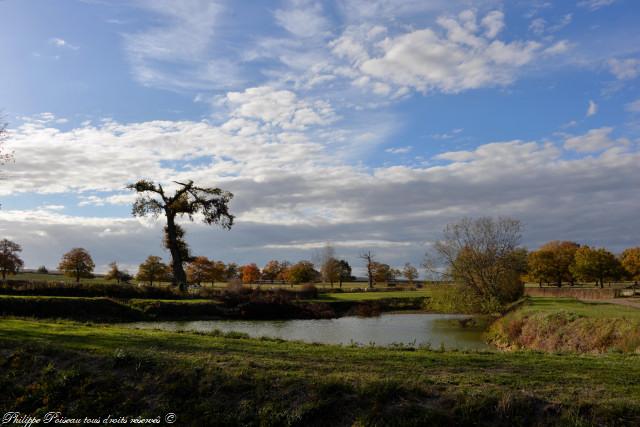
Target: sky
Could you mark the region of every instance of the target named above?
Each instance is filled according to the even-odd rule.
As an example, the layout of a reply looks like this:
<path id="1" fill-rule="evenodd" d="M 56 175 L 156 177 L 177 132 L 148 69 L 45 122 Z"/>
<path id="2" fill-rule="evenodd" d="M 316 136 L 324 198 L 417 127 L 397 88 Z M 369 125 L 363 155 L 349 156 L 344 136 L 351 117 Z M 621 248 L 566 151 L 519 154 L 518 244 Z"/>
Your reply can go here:
<path id="1" fill-rule="evenodd" d="M 307 260 L 328 243 L 359 272 L 363 269 L 357 254 L 370 249 L 378 260 L 400 268 L 406 261 L 418 265 L 446 224 L 465 217 L 508 216 L 523 221 L 523 244 L 531 250 L 550 240 L 572 240 L 617 251 L 640 243 L 640 3 L 634 0 L 473 0 L 331 0 L 234 1 L 214 0 L 0 0 L 0 107 L 10 132 L 3 148 L 14 153 L 14 161 L 0 167 L 0 236 L 22 244 L 26 268 L 55 267 L 63 253 L 73 247 L 86 247 L 102 272 L 112 260 L 133 272 L 148 255 L 170 256 L 161 245 L 162 219 L 131 217 L 133 195 L 125 186 L 142 178 L 164 183 L 191 179 L 203 186 L 216 186 L 234 193 L 231 209 L 237 221 L 229 232 L 196 222 L 184 224 L 193 253 L 228 262 L 265 264 L 269 259 Z"/>

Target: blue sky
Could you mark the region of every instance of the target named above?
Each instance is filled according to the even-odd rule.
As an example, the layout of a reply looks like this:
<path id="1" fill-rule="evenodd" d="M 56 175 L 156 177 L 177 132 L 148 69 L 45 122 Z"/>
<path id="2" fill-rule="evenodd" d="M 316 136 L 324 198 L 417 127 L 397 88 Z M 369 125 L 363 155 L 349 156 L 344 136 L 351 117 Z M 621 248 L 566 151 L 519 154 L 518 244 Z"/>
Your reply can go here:
<path id="1" fill-rule="evenodd" d="M 630 0 L 521 1 L 363 0 L 306 1 L 210 1 L 0 0 L 3 24 L 0 28 L 0 104 L 11 131 L 4 149 L 15 151 L 15 163 L 3 166 L 5 179 L 0 184 L 0 232 L 23 244 L 26 266 L 55 265 L 64 250 L 81 245 L 93 252 L 100 269 L 113 259 L 132 269 L 149 254 L 165 255 L 160 243 L 160 223 L 130 217 L 131 195 L 122 189 L 127 183 L 143 177 L 164 182 L 190 178 L 233 191 L 237 226 L 229 233 L 194 224 L 187 227 L 194 252 L 226 261 L 266 263 L 269 259 L 304 259 L 328 242 L 356 266 L 358 251 L 370 249 L 390 265 L 417 264 L 446 223 L 464 216 L 507 215 L 522 219 L 526 227 L 523 243 L 532 248 L 550 239 L 570 239 L 617 250 L 638 244 L 640 101 L 640 4 Z"/>

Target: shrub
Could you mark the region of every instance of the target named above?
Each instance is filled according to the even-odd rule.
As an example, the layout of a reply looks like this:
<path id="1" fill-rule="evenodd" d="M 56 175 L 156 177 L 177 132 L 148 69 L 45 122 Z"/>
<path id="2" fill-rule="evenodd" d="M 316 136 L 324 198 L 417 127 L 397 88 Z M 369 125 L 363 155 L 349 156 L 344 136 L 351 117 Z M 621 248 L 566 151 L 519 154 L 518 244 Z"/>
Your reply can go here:
<path id="1" fill-rule="evenodd" d="M 472 292 L 467 288 L 461 285 L 436 285 L 431 287 L 432 289 L 431 296 L 425 301 L 425 308 L 432 311 L 450 313 L 475 313 L 481 310 L 480 299 Z"/>
<path id="2" fill-rule="evenodd" d="M 307 284 L 303 285 L 298 293 L 299 297 L 305 299 L 313 299 L 318 297 L 318 290 L 316 286 L 312 284 Z"/>
<path id="3" fill-rule="evenodd" d="M 91 284 L 38 281 L 10 280 L 0 286 L 0 291 L 5 294 L 16 295 L 68 296 L 71 297 L 102 297 L 125 298 L 162 298 L 166 299 L 185 298 L 174 288 L 166 287 L 133 286 L 124 284 L 92 283 Z"/>

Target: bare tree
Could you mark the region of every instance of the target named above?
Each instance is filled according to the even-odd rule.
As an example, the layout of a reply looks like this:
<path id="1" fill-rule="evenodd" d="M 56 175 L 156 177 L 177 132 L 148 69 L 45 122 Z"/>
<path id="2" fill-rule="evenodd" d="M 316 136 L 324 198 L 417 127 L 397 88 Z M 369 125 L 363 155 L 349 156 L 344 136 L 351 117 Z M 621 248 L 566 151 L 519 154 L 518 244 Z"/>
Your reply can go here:
<path id="1" fill-rule="evenodd" d="M 376 263 L 375 259 L 375 255 L 369 250 L 365 252 L 362 252 L 359 256 L 360 259 L 364 260 L 367 272 L 368 282 L 368 287 L 373 290 L 374 285 L 375 267 Z"/>
<path id="2" fill-rule="evenodd" d="M 521 239 L 522 224 L 518 220 L 507 218 L 496 219 L 485 217 L 474 220 L 467 218 L 455 223 L 447 225 L 444 231 L 443 239 L 435 243 L 434 252 L 426 256 L 425 267 L 432 272 L 437 272 L 450 279 L 466 285 L 479 296 L 485 299 L 495 298 L 500 299 L 510 298 L 512 294 L 516 294 L 521 284 L 520 277 L 526 267 L 526 251 L 518 247 Z M 445 270 L 438 270 L 443 265 Z"/>
<path id="3" fill-rule="evenodd" d="M 202 214 L 204 223 L 211 225 L 218 224 L 224 229 L 230 229 L 233 224 L 234 216 L 229 213 L 228 205 L 233 196 L 232 193 L 213 187 L 201 187 L 195 186 L 193 180 L 185 183 L 174 182 L 178 187 L 172 195 L 167 194 L 162 185 L 145 180 L 141 180 L 126 187 L 140 194 L 133 205 L 132 212 L 134 216 L 143 216 L 150 215 L 157 217 L 164 212 L 167 222 L 165 229 L 165 245 L 170 250 L 172 258 L 172 282 L 182 290 L 186 289 L 187 279 L 183 264 L 189 260 L 188 247 L 183 239 L 184 231 L 176 222 L 176 218 L 186 215 L 191 221 L 196 214 Z"/>

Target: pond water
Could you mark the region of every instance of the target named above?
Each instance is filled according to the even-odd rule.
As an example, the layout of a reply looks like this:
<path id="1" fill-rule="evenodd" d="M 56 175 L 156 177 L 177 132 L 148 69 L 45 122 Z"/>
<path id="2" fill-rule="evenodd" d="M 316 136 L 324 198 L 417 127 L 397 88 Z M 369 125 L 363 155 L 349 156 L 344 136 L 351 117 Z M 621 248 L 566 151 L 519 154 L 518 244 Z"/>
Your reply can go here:
<path id="1" fill-rule="evenodd" d="M 245 333 L 252 337 L 269 337 L 308 342 L 332 344 L 354 344 L 386 346 L 393 344 L 418 345 L 429 345 L 436 349 L 443 346 L 447 349 L 472 350 L 480 350 L 490 348 L 483 339 L 482 334 L 486 326 L 482 319 L 475 319 L 469 315 L 422 313 L 391 313 L 373 317 L 345 317 L 333 319 L 291 320 L 223 320 L 138 322 L 125 324 L 129 327 L 147 329 L 159 329 L 171 331 L 188 331 L 209 332 L 215 330 L 226 332 L 232 331 Z"/>

